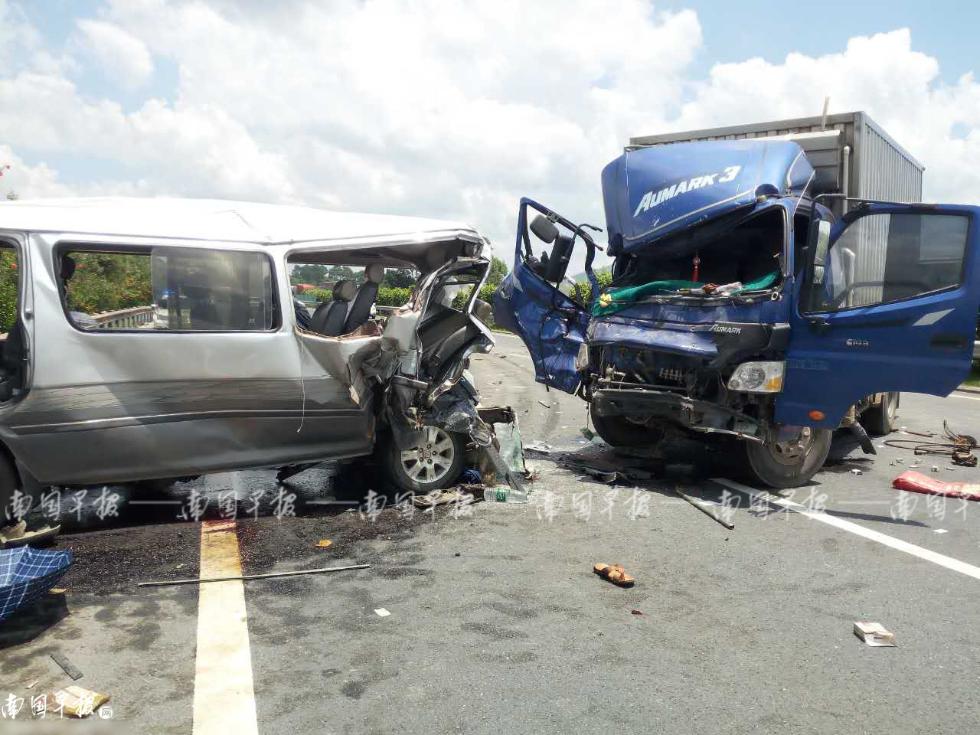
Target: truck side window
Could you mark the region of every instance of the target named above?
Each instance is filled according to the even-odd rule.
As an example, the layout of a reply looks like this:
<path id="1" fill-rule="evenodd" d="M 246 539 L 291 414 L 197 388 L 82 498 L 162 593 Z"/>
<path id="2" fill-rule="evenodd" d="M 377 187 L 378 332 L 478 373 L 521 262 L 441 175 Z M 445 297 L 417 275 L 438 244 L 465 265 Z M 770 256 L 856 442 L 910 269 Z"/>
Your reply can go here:
<path id="1" fill-rule="evenodd" d="M 920 213 L 870 214 L 853 221 L 830 247 L 824 269 L 815 269 L 820 282 L 814 284 L 817 296 L 815 311 L 836 311 L 894 302 L 958 286 L 962 280 L 969 220 L 966 216 Z"/>
<path id="2" fill-rule="evenodd" d="M 63 304 L 72 326 L 88 331 L 268 331 L 278 327 L 279 319 L 270 258 L 262 253 L 176 247 L 156 247 L 131 251 L 80 249 L 63 251 L 56 259 Z"/>

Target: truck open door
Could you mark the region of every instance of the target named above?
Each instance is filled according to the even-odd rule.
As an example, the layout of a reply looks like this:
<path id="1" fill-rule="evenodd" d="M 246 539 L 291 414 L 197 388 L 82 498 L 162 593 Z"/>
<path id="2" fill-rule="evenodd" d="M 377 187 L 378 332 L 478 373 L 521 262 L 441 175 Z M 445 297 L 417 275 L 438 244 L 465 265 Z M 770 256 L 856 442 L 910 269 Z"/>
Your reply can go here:
<path id="1" fill-rule="evenodd" d="M 589 318 L 588 305 L 580 303 L 561 290 L 574 248 L 579 240 L 586 249 L 585 271 L 590 284 L 592 298 L 597 294 L 598 285 L 591 267 L 597 245 L 585 230 L 530 199 L 521 198 L 513 269 L 493 295 L 494 321 L 517 334 L 526 345 L 534 364 L 536 381 L 569 393 L 574 393 L 579 385 L 579 376 L 575 367 L 576 357 L 585 339 Z M 541 257 L 534 256 L 534 248 L 540 246 Z M 537 214 L 529 221 L 529 211 Z"/>
<path id="2" fill-rule="evenodd" d="M 971 206 L 873 203 L 861 203 L 835 223 L 815 218 L 807 245 L 807 265 L 798 291 L 798 308 L 794 310 L 783 391 L 776 403 L 776 422 L 834 429 L 850 405 L 869 395 L 886 392 L 913 392 L 945 396 L 959 386 L 969 373 L 980 293 L 980 247 L 979 208 Z"/>

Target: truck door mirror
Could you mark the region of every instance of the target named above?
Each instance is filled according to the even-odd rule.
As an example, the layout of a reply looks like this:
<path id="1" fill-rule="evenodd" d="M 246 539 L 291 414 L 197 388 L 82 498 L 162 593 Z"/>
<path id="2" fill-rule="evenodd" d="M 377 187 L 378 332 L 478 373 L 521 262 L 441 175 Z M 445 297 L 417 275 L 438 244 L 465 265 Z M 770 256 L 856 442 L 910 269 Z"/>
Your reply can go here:
<path id="1" fill-rule="evenodd" d="M 825 266 L 830 243 L 831 231 L 831 223 L 826 220 L 820 220 L 817 225 L 814 248 L 813 275 L 813 282 L 817 284 L 823 284 L 825 277 Z"/>
<path id="2" fill-rule="evenodd" d="M 544 279 L 549 282 L 557 284 L 563 280 L 569 264 L 573 246 L 573 240 L 570 236 L 556 235 L 550 256 L 545 266 Z"/>
<path id="3" fill-rule="evenodd" d="M 535 217 L 530 226 L 531 231 L 541 240 L 546 243 L 554 243 L 558 235 L 558 229 L 555 224 L 544 215 L 540 214 Z"/>

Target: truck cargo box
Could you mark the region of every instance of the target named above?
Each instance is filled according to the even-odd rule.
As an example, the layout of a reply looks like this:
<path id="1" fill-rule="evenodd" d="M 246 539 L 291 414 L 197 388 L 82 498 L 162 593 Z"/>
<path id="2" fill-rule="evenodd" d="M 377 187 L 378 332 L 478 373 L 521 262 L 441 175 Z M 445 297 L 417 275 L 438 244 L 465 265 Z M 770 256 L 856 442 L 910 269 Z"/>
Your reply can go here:
<path id="1" fill-rule="evenodd" d="M 836 192 L 851 197 L 913 203 L 922 201 L 922 180 L 924 167 L 864 112 L 850 112 L 831 115 L 756 123 L 631 138 L 627 150 L 684 142 L 757 138 L 780 138 L 792 140 L 801 146 L 815 169 L 814 189 L 817 193 Z"/>

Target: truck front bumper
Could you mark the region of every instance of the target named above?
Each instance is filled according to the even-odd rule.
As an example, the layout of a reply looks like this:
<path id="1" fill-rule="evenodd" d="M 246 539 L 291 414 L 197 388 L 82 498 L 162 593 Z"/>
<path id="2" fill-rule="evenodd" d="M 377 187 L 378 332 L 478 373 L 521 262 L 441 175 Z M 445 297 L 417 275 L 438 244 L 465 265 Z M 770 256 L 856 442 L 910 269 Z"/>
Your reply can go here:
<path id="1" fill-rule="evenodd" d="M 649 389 L 621 389 L 606 388 L 595 391 L 591 399 L 598 416 L 609 417 L 617 416 L 671 423 L 684 429 L 696 432 L 726 434 L 753 441 L 763 442 L 764 428 L 755 418 L 713 403 L 694 399 L 674 393 Z"/>

